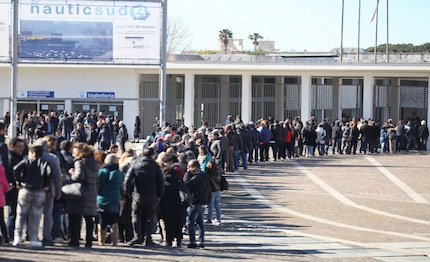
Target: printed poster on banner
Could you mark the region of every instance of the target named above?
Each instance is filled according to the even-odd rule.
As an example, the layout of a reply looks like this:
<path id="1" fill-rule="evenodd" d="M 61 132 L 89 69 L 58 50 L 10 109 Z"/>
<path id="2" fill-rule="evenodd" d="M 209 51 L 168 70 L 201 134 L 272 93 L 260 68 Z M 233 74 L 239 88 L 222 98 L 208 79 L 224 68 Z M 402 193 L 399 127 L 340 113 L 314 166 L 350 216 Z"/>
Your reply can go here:
<path id="1" fill-rule="evenodd" d="M 97 62 L 124 64 L 144 64 L 159 65 L 161 60 L 161 41 L 162 7 L 160 2 L 130 1 L 74 1 L 22 0 L 20 7 L 20 29 L 21 59 L 32 61 L 52 61 L 76 63 L 80 62 L 99 63 Z"/>
<path id="2" fill-rule="evenodd" d="M 0 54 L 0 61 L 5 62 L 9 61 L 9 34 L 10 18 L 9 20 L 10 10 L 11 6 L 9 1 L 0 0 Z"/>

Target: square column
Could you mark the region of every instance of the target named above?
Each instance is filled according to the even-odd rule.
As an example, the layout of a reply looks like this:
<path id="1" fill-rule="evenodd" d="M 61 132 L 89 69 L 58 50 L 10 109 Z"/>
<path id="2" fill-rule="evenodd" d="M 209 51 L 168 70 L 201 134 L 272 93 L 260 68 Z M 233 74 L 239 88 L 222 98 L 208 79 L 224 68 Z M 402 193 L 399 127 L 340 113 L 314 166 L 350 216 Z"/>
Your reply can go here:
<path id="1" fill-rule="evenodd" d="M 373 117 L 374 105 L 374 76 L 370 75 L 364 75 L 363 84 L 363 117 L 366 119 Z"/>
<path id="2" fill-rule="evenodd" d="M 195 75 L 191 73 L 190 73 L 185 74 L 184 106 L 184 123 L 187 127 L 188 126 L 194 125 L 194 111 L 195 91 L 194 87 L 195 83 Z"/>
<path id="3" fill-rule="evenodd" d="M 312 110 L 312 83 L 311 79 L 312 79 L 311 75 L 301 75 L 301 90 L 302 88 L 301 97 L 301 119 L 303 123 L 310 119 Z"/>
<path id="4" fill-rule="evenodd" d="M 247 123 L 251 121 L 256 121 L 251 119 L 252 113 L 252 75 L 247 74 L 243 74 L 245 75 L 242 75 L 242 95 L 241 112 L 241 116 L 243 123 Z"/>
<path id="5" fill-rule="evenodd" d="M 66 110 L 69 115 L 73 113 L 72 100 L 70 100 L 66 99 L 65 102 L 65 112 Z"/>
<path id="6" fill-rule="evenodd" d="M 130 114 L 123 114 L 123 121 L 126 126 L 128 134 L 129 139 L 133 138 L 134 127 L 134 123 L 136 115 Z M 123 103 L 123 112 L 137 112 L 137 115 L 139 115 L 139 101 L 137 100 L 125 100 Z"/>
<path id="7" fill-rule="evenodd" d="M 427 124 L 427 126 L 429 126 L 430 112 L 430 110 L 428 106 L 427 109 L 427 119 L 425 119 Z M 430 92 L 426 92 L 428 93 L 427 104 L 429 104 L 430 100 Z M 430 151 L 430 143 L 427 142 L 427 146 L 426 150 L 429 151 Z M 428 80 L 428 83 L 430 83 L 430 77 Z M 428 86 L 427 88 L 429 88 Z"/>

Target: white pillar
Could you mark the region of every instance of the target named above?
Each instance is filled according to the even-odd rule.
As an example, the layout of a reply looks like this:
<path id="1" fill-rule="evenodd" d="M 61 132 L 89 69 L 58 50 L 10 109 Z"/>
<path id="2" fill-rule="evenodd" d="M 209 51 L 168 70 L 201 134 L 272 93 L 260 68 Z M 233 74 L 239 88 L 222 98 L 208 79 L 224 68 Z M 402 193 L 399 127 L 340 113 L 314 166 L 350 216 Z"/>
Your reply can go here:
<path id="1" fill-rule="evenodd" d="M 135 117 L 139 115 L 139 110 L 135 110 L 139 108 L 139 101 L 137 100 L 125 100 L 123 103 L 123 112 L 137 112 L 134 114 L 127 114 L 123 113 L 123 118 L 122 120 L 126 126 L 128 133 L 129 140 L 133 138 L 134 126 Z"/>
<path id="2" fill-rule="evenodd" d="M 363 86 L 363 115 L 364 119 L 373 118 L 374 94 L 374 76 L 370 75 L 364 75 Z"/>
<path id="3" fill-rule="evenodd" d="M 187 126 L 194 125 L 194 109 L 195 91 L 194 87 L 195 83 L 195 75 L 191 73 L 187 73 L 186 75 L 185 73 L 185 84 L 184 105 L 184 124 Z"/>
<path id="4" fill-rule="evenodd" d="M 252 119 L 251 120 L 252 114 L 252 75 L 247 74 L 243 74 L 245 75 L 242 75 L 242 95 L 241 112 L 241 116 L 243 123 L 248 123 L 251 121 L 256 121 Z"/>
<path id="5" fill-rule="evenodd" d="M 304 123 L 305 122 L 311 117 L 312 107 L 312 79 L 311 75 L 301 75 L 301 91 L 302 89 L 301 96 L 301 119 Z"/>
<path id="6" fill-rule="evenodd" d="M 65 100 L 65 111 L 67 111 L 69 115 L 73 113 L 72 104 L 72 100 Z"/>
<path id="7" fill-rule="evenodd" d="M 427 109 L 427 117 L 426 122 L 428 127 L 429 125 L 430 114 L 430 110 L 428 107 Z M 427 104 L 429 103 L 430 99 L 430 92 L 426 92 L 428 93 Z M 429 151 L 430 151 L 430 143 L 427 143 L 427 147 L 426 150 Z M 430 77 L 428 80 L 428 83 L 430 83 Z M 429 88 L 428 86 L 427 88 Z"/>
<path id="8" fill-rule="evenodd" d="M 8 99 L 3 99 L 3 108 L 1 117 L 5 115 L 7 113 L 5 112 L 10 112 L 10 100 Z M 11 119 L 14 120 L 15 120 L 15 116 L 13 116 L 13 119 L 11 115 Z"/>

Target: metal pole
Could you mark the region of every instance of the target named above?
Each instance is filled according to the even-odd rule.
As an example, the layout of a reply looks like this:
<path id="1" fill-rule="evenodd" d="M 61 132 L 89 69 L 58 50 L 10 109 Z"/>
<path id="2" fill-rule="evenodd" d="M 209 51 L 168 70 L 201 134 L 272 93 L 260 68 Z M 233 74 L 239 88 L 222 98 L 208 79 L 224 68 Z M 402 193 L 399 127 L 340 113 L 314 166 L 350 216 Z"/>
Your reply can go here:
<path id="1" fill-rule="evenodd" d="M 375 41 L 374 58 L 374 63 L 377 63 L 377 44 L 378 28 L 378 22 L 379 4 L 379 0 L 377 0 L 376 13 L 376 22 L 375 37 Z"/>
<path id="2" fill-rule="evenodd" d="M 166 64 L 167 56 L 166 58 L 167 51 L 167 47 L 166 49 L 167 43 L 167 0 L 164 0 L 163 5 L 163 21 L 162 34 L 161 51 L 161 55 L 160 78 L 160 95 L 161 93 L 160 100 L 160 126 L 164 126 L 166 122 Z"/>
<path id="3" fill-rule="evenodd" d="M 343 33 L 344 17 L 344 0 L 342 0 L 342 6 L 341 23 L 341 37 L 340 54 L 340 60 L 342 63 L 343 59 Z"/>
<path id="4" fill-rule="evenodd" d="M 359 0 L 358 13 L 358 35 L 357 52 L 357 62 L 361 61 L 360 60 L 360 28 L 361 12 L 361 0 Z"/>
<path id="5" fill-rule="evenodd" d="M 387 15 L 387 36 L 386 53 L 386 62 L 389 63 L 389 0 L 387 0 L 387 11 L 386 9 Z"/>
<path id="6" fill-rule="evenodd" d="M 17 136 L 15 121 L 15 117 L 17 112 L 17 98 L 16 94 L 17 86 L 17 78 L 18 70 L 17 66 L 19 57 L 18 56 L 18 7 L 19 5 L 18 0 L 13 0 L 13 13 L 12 11 L 13 19 L 12 30 L 11 61 L 12 65 L 11 66 L 11 76 L 10 99 L 10 117 L 11 121 L 9 127 L 10 128 L 9 132 L 9 136 L 12 138 Z"/>

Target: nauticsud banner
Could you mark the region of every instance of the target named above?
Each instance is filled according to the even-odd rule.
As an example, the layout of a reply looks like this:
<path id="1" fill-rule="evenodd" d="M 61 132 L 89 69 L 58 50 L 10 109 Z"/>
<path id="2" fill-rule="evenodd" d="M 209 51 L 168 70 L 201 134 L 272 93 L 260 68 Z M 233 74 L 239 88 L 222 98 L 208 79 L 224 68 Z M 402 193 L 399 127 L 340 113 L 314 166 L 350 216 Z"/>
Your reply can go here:
<path id="1" fill-rule="evenodd" d="M 20 6 L 20 55 L 21 61 L 79 63 L 145 64 L 160 65 L 161 26 L 162 20 L 162 7 L 160 2 L 122 1 L 74 1 L 22 0 Z"/>

